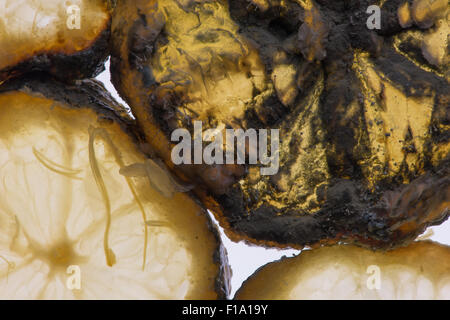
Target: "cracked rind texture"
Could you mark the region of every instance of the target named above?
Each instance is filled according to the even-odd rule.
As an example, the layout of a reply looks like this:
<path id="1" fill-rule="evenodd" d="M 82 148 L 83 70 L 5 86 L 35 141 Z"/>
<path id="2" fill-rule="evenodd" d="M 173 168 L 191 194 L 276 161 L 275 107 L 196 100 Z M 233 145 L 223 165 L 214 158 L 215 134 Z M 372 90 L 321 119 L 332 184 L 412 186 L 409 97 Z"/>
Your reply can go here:
<path id="1" fill-rule="evenodd" d="M 301 248 L 306 245 L 330 244 L 340 241 L 376 248 L 391 248 L 410 242 L 428 226 L 441 223 L 448 217 L 450 197 L 449 156 L 449 100 L 448 65 L 442 54 L 449 46 L 440 44 L 442 37 L 432 38 L 435 44 L 427 45 L 440 50 L 429 55 L 420 41 L 408 44 L 402 37 L 411 33 L 432 34 L 441 26 L 442 12 L 434 9 L 426 14 L 427 24 L 414 10 L 415 24 L 402 28 L 397 11 L 405 1 L 381 1 L 382 29 L 370 30 L 366 27 L 368 1 L 214 1 L 136 0 L 119 2 L 113 17 L 111 70 L 113 83 L 129 105 L 157 153 L 180 178 L 196 184 L 196 192 L 208 208 L 212 210 L 230 238 L 264 245 Z M 187 128 L 191 134 L 194 120 L 202 121 L 204 128 L 280 129 L 280 171 L 272 176 L 260 176 L 258 165 L 172 165 L 170 152 L 174 144 L 170 142 L 170 134 L 177 128 Z M 426 7 L 426 1 L 415 0 L 413 8 Z"/>
<path id="2" fill-rule="evenodd" d="M 236 294 L 235 299 L 240 300 L 280 300 L 337 299 L 341 300 L 364 299 L 385 299 L 389 300 L 418 299 L 437 299 L 441 300 L 450 298 L 450 247 L 428 241 L 418 241 L 406 247 L 386 252 L 376 252 L 349 245 L 343 245 L 303 251 L 297 257 L 287 258 L 272 262 L 260 268 L 246 280 Z"/>
<path id="3" fill-rule="evenodd" d="M 136 121 L 130 117 L 126 108 L 115 101 L 100 82 L 93 80 L 82 80 L 73 85 L 64 84 L 43 73 L 36 73 L 25 77 L 9 80 L 0 87 L 1 112 L 8 112 L 22 100 L 27 104 L 24 108 L 30 108 L 30 118 L 37 109 L 50 115 L 39 117 L 46 121 L 54 115 L 62 114 L 60 124 L 68 127 L 78 124 L 85 119 L 85 132 L 81 131 L 78 138 L 84 137 L 87 133 L 89 124 L 105 129 L 110 135 L 125 162 L 134 161 L 143 161 L 148 157 L 154 157 Z M 179 246 L 191 251 L 192 259 L 185 265 L 192 269 L 187 280 L 191 285 L 184 299 L 226 299 L 230 291 L 231 270 L 228 264 L 226 249 L 222 245 L 218 231 L 203 208 L 194 195 L 187 193 L 179 193 L 168 199 L 149 187 L 148 182 L 141 180 L 135 180 L 138 196 L 145 200 L 145 211 L 157 210 L 166 216 L 171 228 L 177 228 L 173 232 L 179 240 Z M 27 119 L 28 125 L 17 123 L 17 128 L 26 132 L 33 129 L 32 119 Z M 47 166 L 54 166 L 58 159 L 41 158 L 41 162 Z M 9 262 L 4 259 L 7 251 L 2 249 L 0 275 L 4 276 L 3 262 Z M 118 287 L 106 293 L 104 297 L 114 297 L 114 290 L 126 290 L 126 286 L 122 288 Z M 14 269 L 7 268 L 7 276 L 12 282 Z M 119 263 L 127 258 L 120 254 L 115 258 Z M 69 117 L 73 117 L 73 124 L 63 124 Z M 54 234 L 50 232 L 43 238 L 52 238 Z M 113 191 L 118 186 L 106 184 Z M 76 293 L 75 297 L 83 298 L 83 293 Z M 139 275 L 140 270 L 136 270 L 131 277 L 135 274 Z M 136 224 L 136 232 L 142 227 Z M 112 193 L 113 199 L 120 196 Z M 108 266 L 103 274 L 108 274 Z M 113 216 L 111 225 L 115 225 Z M 88 277 L 85 270 L 83 275 Z M 30 294 L 34 290 L 30 287 Z M 49 126 L 49 135 L 52 128 Z M 145 277 L 140 280 L 145 282 Z M 133 269 L 132 264 L 128 268 Z M 140 298 L 146 298 L 143 294 Z M 133 238 L 131 233 L 128 237 Z M 151 262 L 147 267 L 151 267 Z"/>
<path id="4" fill-rule="evenodd" d="M 44 71 L 49 73 L 63 81 L 68 82 L 79 79 L 94 77 L 104 70 L 104 63 L 109 53 L 108 49 L 110 33 L 111 12 L 113 8 L 113 2 L 108 0 L 77 0 L 69 2 L 60 0 L 44 1 L 17 1 L 5 0 L 0 5 L 0 46 L 2 50 L 0 54 L 0 83 L 8 79 L 31 72 Z M 79 8 L 80 20 L 80 29 L 69 29 L 68 24 L 75 22 L 70 15 L 77 12 L 68 10 L 73 4 Z"/>

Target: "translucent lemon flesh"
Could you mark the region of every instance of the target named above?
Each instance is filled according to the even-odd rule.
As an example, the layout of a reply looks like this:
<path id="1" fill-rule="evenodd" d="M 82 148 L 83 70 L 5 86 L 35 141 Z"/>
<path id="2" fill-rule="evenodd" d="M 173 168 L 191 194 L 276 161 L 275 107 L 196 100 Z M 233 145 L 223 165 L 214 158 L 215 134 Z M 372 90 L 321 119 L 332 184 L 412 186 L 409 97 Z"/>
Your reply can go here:
<path id="1" fill-rule="evenodd" d="M 68 1 L 54 0 L 37 1 L 23 0 L 2 0 L 0 4 L 0 48 L 0 69 L 7 68 L 34 56 L 42 54 L 73 54 L 89 47 L 105 29 L 109 20 L 109 16 L 106 6 L 106 1 L 98 0 L 72 0 Z"/>
<path id="2" fill-rule="evenodd" d="M 388 252 L 376 252 L 352 246 L 343 246 L 326 247 L 303 252 L 298 256 L 271 263 L 263 267 L 247 280 L 237 294 L 237 299 L 289 299 L 296 300 L 321 299 L 450 299 L 450 248 L 439 244 L 426 241 L 419 241 L 407 247 Z"/>
<path id="3" fill-rule="evenodd" d="M 151 188 L 147 178 L 127 178 L 119 173 L 122 165 L 145 162 L 145 157 L 137 152 L 135 145 L 117 124 L 107 121 L 99 121 L 96 113 L 89 109 L 71 109 L 47 99 L 16 92 L 0 94 L 0 299 L 176 299 L 191 298 L 208 299 L 217 297 L 214 286 L 219 267 L 212 260 L 217 246 L 216 239 L 209 229 L 204 212 L 187 195 L 179 193 L 168 199 Z M 103 134 L 92 135 L 93 130 Z M 96 178 L 94 167 L 98 169 Z M 102 183 L 105 189 L 98 188 Z"/>

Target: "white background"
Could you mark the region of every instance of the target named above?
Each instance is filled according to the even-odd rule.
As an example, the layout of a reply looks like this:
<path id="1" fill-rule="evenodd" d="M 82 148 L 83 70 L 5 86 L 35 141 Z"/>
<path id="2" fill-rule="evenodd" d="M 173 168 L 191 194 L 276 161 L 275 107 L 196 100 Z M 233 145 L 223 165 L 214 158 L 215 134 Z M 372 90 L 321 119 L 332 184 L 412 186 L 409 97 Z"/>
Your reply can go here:
<path id="1" fill-rule="evenodd" d="M 228 252 L 228 257 L 233 273 L 232 282 L 232 290 L 230 298 L 232 298 L 241 285 L 255 270 L 269 262 L 280 259 L 283 256 L 292 256 L 301 252 L 298 250 L 289 250 L 267 249 L 259 247 L 246 245 L 242 242 L 237 243 L 233 242 L 223 233 L 223 229 L 219 227 L 222 236 L 222 240 Z M 445 244 L 450 245 L 450 220 L 437 227 L 432 227 L 433 234 L 429 239 Z M 105 65 L 106 70 L 97 77 L 98 80 L 102 81 L 113 96 L 121 103 L 126 106 L 127 105 L 119 96 L 110 81 L 109 64 L 109 59 Z M 214 221 L 216 220 L 211 215 Z"/>

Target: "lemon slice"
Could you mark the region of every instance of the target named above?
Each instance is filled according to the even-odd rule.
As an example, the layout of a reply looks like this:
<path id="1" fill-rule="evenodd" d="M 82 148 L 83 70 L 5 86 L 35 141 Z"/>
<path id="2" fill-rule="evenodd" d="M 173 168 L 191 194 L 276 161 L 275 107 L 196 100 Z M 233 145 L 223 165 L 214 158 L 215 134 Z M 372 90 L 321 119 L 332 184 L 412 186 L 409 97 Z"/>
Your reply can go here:
<path id="1" fill-rule="evenodd" d="M 237 299 L 374 299 L 450 299 L 450 248 L 430 241 L 418 241 L 407 247 L 387 252 L 375 252 L 357 247 L 344 245 L 328 247 L 306 251 L 293 258 L 285 258 L 276 262 L 270 263 L 259 270 L 246 281 L 236 295 Z"/>
<path id="2" fill-rule="evenodd" d="M 430 225 L 436 225 L 447 219 L 450 191 L 448 86 L 446 57 L 448 45 L 447 25 L 444 20 L 448 0 L 398 0 L 380 1 L 381 30 L 367 28 L 376 15 L 367 14 L 369 1 L 303 1 L 223 0 L 213 1 L 149 0 L 131 1 L 120 0 L 112 14 L 111 33 L 111 79 L 116 89 L 129 105 L 157 154 L 176 175 L 196 184 L 194 191 L 206 207 L 211 210 L 229 238 L 235 241 L 243 240 L 257 245 L 297 248 L 322 244 L 331 245 L 340 241 L 379 249 L 407 245 Z M 202 125 L 204 148 L 197 148 L 199 157 L 183 154 L 182 165 L 174 165 L 172 155 L 179 153 L 181 140 L 199 146 L 199 121 Z M 246 138 L 245 161 L 224 156 L 240 152 L 236 138 L 227 135 L 228 129 L 243 130 Z M 214 147 L 214 161 L 203 159 Z M 187 135 L 182 138 L 172 135 L 178 128 Z"/>
<path id="3" fill-rule="evenodd" d="M 108 45 L 110 17 L 110 7 L 107 0 L 1 0 L 0 5 L 0 56 L 0 81 L 34 70 L 48 71 L 54 75 L 64 79 L 79 79 L 89 77 L 96 74 L 103 69 L 103 62 L 106 58 Z"/>
<path id="4" fill-rule="evenodd" d="M 160 178 L 169 175 L 162 166 L 148 170 L 149 176 L 132 176 L 121 174 L 121 169 L 140 163 L 156 162 L 139 152 L 138 146 L 143 144 L 132 120 L 118 114 L 122 111 L 97 82 L 87 80 L 76 86 L 67 87 L 54 81 L 35 79 L 12 83 L 0 95 L 0 299 L 213 299 L 223 297 L 227 294 L 225 254 L 205 212 L 192 198 L 175 187 L 171 193 L 163 193 L 156 177 L 167 185 L 171 180 Z"/>

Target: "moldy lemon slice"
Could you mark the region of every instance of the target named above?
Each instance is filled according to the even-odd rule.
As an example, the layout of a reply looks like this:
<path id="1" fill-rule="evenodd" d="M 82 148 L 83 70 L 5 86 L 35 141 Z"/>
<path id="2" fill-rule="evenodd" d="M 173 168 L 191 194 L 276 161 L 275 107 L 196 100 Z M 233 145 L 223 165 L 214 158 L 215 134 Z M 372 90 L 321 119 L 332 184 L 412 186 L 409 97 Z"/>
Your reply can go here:
<path id="1" fill-rule="evenodd" d="M 0 299 L 214 299 L 226 296 L 228 270 L 226 266 L 226 254 L 205 212 L 185 191 L 190 188 L 178 184 L 156 159 L 147 158 L 138 148 L 145 145 L 135 123 L 97 81 L 85 80 L 71 87 L 42 76 L 23 80 L 12 81 L 0 87 Z M 142 166 L 147 174 L 139 174 Z"/>
<path id="2" fill-rule="evenodd" d="M 447 46 L 446 27 L 442 20 L 447 10 L 441 1 L 415 0 L 409 11 L 415 26 L 408 27 L 400 7 L 405 1 L 395 0 L 379 1 L 382 17 L 380 30 L 367 28 L 367 8 L 375 1 L 276 1 L 236 0 L 230 1 L 120 0 L 113 14 L 111 28 L 111 68 L 112 82 L 131 108 L 154 150 L 180 179 L 195 185 L 194 190 L 206 207 L 212 211 L 230 239 L 259 245 L 296 248 L 340 242 L 357 244 L 375 249 L 388 249 L 409 244 L 429 226 L 441 223 L 448 217 L 450 198 L 449 90 L 444 50 Z M 272 164 L 279 169 L 272 175 L 263 174 L 261 156 L 256 164 L 251 164 L 251 152 L 265 150 L 263 146 L 249 143 L 246 164 L 215 162 L 211 165 L 190 160 L 175 166 L 171 156 L 177 145 L 171 134 L 180 128 L 185 129 L 195 138 L 195 121 L 201 122 L 203 129 L 225 134 L 226 129 L 259 130 L 279 129 L 280 147 L 271 147 Z M 238 151 L 227 146 L 231 142 L 224 138 L 222 153 Z"/>

